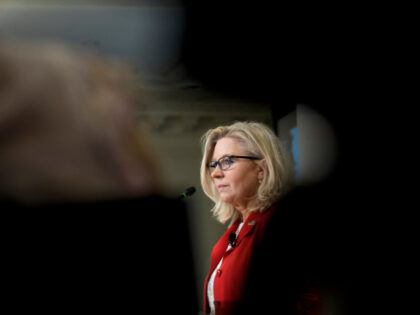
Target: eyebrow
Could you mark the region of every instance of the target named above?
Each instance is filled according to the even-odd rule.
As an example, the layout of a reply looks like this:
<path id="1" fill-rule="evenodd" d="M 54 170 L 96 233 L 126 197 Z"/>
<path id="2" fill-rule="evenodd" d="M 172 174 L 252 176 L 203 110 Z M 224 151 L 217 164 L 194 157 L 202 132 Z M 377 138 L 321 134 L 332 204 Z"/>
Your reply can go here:
<path id="1" fill-rule="evenodd" d="M 220 159 L 228 156 L 235 155 L 233 154 L 224 154 L 223 156 L 219 157 L 219 159 L 212 159 L 209 161 L 216 161 Z"/>

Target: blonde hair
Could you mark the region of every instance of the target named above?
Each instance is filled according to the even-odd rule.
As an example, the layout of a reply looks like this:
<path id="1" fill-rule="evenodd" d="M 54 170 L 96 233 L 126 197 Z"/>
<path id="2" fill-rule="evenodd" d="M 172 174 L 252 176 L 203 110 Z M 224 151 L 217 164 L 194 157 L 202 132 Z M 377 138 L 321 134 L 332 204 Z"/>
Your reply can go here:
<path id="1" fill-rule="evenodd" d="M 230 219 L 230 225 L 239 218 L 240 214 L 233 206 L 222 201 L 216 189 L 207 167 L 207 163 L 211 160 L 216 143 L 223 138 L 232 138 L 238 141 L 245 150 L 245 154 L 255 156 L 261 159 L 254 161 L 264 169 L 264 176 L 255 196 L 255 206 L 247 210 L 262 212 L 288 192 L 293 187 L 293 172 L 286 154 L 278 138 L 271 129 L 262 123 L 254 122 L 236 122 L 228 126 L 221 126 L 208 130 L 201 138 L 203 155 L 200 172 L 201 185 L 205 193 L 215 204 L 211 211 L 220 223 L 224 223 Z"/>

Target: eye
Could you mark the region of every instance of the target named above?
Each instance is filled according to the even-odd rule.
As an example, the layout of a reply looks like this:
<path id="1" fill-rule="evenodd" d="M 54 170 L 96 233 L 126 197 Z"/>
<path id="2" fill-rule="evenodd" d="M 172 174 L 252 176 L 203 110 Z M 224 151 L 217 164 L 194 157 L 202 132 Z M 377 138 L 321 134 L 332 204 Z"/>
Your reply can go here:
<path id="1" fill-rule="evenodd" d="M 215 168 L 217 166 L 217 162 L 216 161 L 212 161 L 208 163 L 208 167 L 211 168 Z"/>
<path id="2" fill-rule="evenodd" d="M 220 162 L 222 166 L 222 168 L 226 168 L 230 167 L 230 166 L 233 162 L 230 157 L 227 157 L 223 158 Z"/>

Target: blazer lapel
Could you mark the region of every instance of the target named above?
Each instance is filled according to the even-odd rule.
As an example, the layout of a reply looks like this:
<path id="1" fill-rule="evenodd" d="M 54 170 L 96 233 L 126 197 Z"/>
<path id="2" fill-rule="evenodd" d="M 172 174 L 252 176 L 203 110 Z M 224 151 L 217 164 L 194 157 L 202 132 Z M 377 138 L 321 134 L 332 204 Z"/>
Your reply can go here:
<path id="1" fill-rule="evenodd" d="M 244 224 L 244 225 L 238 235 L 236 245 L 239 245 L 242 240 L 243 239 L 248 236 L 252 234 L 255 229 L 255 228 L 258 223 L 258 221 L 259 213 L 256 212 L 252 212 L 247 219 Z"/>
<path id="2" fill-rule="evenodd" d="M 210 267 L 210 274 L 211 274 L 218 264 L 226 252 L 229 242 L 229 234 L 231 233 L 235 233 L 235 232 L 238 227 L 240 222 L 239 223 L 239 220 L 232 224 L 232 225 L 224 234 L 215 246 L 214 245 Z"/>

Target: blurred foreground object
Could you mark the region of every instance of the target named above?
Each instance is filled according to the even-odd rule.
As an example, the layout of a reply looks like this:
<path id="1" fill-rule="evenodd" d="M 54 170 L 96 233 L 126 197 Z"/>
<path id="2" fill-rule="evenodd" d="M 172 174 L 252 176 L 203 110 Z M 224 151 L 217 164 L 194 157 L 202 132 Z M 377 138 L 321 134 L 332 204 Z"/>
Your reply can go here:
<path id="1" fill-rule="evenodd" d="M 0 196 L 30 204 L 53 201 L 74 200 L 87 200 L 128 196 L 138 196 L 150 194 L 155 190 L 157 183 L 156 165 L 151 157 L 150 149 L 137 127 L 135 120 L 135 110 L 140 102 L 135 90 L 136 79 L 126 66 L 102 59 L 84 52 L 73 51 L 58 44 L 36 44 L 1 42 L 0 48 Z"/>
<path id="2" fill-rule="evenodd" d="M 87 53 L 77 52 L 56 44 L 42 45 L 0 42 L 0 200 L 2 232 L 3 265 L 6 271 L 1 281 L 8 307 L 25 313 L 39 311 L 44 314 L 79 313 L 83 310 L 92 313 L 139 313 L 146 309 L 155 314 L 167 314 L 175 309 L 183 314 L 196 314 L 198 310 L 195 289 L 194 270 L 186 209 L 182 202 L 162 196 L 159 190 L 158 170 L 152 157 L 153 151 L 137 128 L 135 107 L 141 105 L 135 88 L 138 81 L 125 66 L 101 59 Z M 161 292 L 169 283 L 182 285 L 183 290 Z M 169 238 L 172 244 L 166 247 Z"/>

